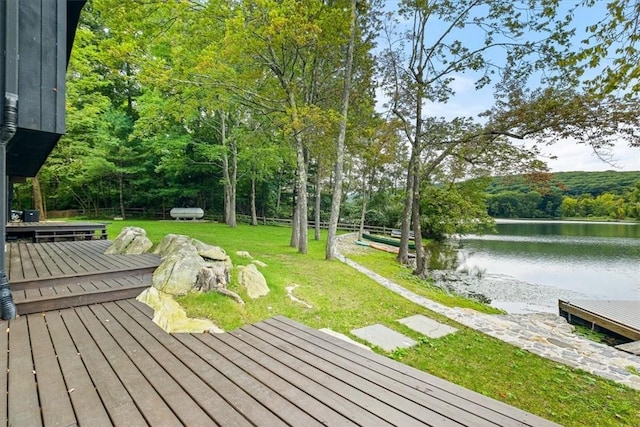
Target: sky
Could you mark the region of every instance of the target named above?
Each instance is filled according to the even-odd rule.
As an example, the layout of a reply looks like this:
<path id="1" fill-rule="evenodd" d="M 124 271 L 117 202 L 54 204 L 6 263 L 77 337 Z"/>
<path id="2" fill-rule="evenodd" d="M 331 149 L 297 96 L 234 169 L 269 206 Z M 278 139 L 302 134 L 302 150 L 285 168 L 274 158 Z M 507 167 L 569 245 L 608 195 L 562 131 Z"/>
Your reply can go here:
<path id="1" fill-rule="evenodd" d="M 609 170 L 622 171 L 640 171 L 640 147 L 633 148 L 624 143 L 618 144 L 602 154 L 607 158 L 608 162 L 602 160 L 589 145 L 579 143 L 574 140 L 560 140 L 552 145 L 541 147 L 541 151 L 547 156 L 541 158 L 547 163 L 551 172 L 578 171 L 605 171 Z M 456 97 L 446 104 L 431 104 L 427 105 L 428 114 L 433 116 L 450 118 L 459 117 L 475 117 L 481 112 L 489 108 L 491 101 L 491 93 L 486 91 L 479 92 L 475 90 L 473 83 L 470 79 L 458 78 L 456 84 Z M 557 159 L 550 159 L 553 155 Z M 489 100 L 484 100 L 485 96 Z"/>
<path id="2" fill-rule="evenodd" d="M 573 171 L 603 171 L 607 170 L 626 171 L 640 171 L 640 147 L 632 148 L 625 143 L 618 144 L 610 149 L 605 155 L 609 159 L 609 163 L 604 161 L 587 145 L 578 143 L 573 140 L 560 140 L 551 145 L 542 147 L 542 151 L 549 157 L 553 156 L 557 158 L 553 159 L 543 157 L 552 172 Z M 471 77 L 457 76 L 453 84 L 456 93 L 455 97 L 445 104 L 426 104 L 425 109 L 430 116 L 443 117 L 450 119 L 461 116 L 477 118 L 477 114 L 490 108 L 493 100 L 492 91 L 486 88 L 478 92 L 474 86 L 474 81 Z M 587 14 L 583 17 L 576 16 L 578 28 L 583 27 L 592 21 L 593 17 Z M 596 3 L 596 7 L 604 7 L 604 4 Z M 389 9 L 393 2 L 387 2 Z M 379 98 L 379 104 L 384 103 Z"/>

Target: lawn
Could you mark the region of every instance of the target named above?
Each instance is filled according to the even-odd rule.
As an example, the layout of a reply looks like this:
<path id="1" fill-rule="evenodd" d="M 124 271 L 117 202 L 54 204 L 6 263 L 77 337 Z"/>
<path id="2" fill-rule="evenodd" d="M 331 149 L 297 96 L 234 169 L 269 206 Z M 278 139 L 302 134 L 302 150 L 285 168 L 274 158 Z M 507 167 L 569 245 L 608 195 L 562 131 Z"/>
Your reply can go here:
<path id="1" fill-rule="evenodd" d="M 240 225 L 235 230 L 222 224 L 184 221 L 117 221 L 108 226 L 109 237 L 114 238 L 125 225 L 143 227 L 155 245 L 168 233 L 184 234 L 225 249 L 236 266 L 246 264 L 247 260 L 236 255 L 236 251 L 248 251 L 254 258 L 266 263 L 267 267 L 261 268 L 271 290 L 268 296 L 253 301 L 232 281 L 231 289 L 241 294 L 247 303 L 243 308 L 219 294 L 196 294 L 181 298 L 180 302 L 192 316 L 210 318 L 223 328 L 228 330 L 276 315 L 283 315 L 315 328 L 327 327 L 347 335 L 351 329 L 380 323 L 412 337 L 420 343 L 416 347 L 387 355 L 404 363 L 567 426 L 640 426 L 640 392 L 539 357 L 446 319 L 391 292 L 344 264 L 324 260 L 325 240 L 315 241 L 310 235 L 308 255 L 299 254 L 289 246 L 290 228 Z M 492 308 L 447 295 L 414 279 L 387 254 L 374 252 L 353 258 L 413 291 L 450 306 L 465 306 L 492 312 Z M 395 321 L 414 314 L 423 314 L 459 328 L 459 332 L 439 339 L 426 339 Z M 309 308 L 289 300 L 285 287 L 298 285 L 294 292 L 297 297 L 313 306 Z"/>

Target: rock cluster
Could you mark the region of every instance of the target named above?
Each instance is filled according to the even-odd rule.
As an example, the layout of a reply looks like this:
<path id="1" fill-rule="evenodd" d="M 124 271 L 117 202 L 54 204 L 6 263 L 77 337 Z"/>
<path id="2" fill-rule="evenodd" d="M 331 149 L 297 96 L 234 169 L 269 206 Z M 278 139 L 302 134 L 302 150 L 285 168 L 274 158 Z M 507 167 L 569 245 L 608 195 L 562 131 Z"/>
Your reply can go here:
<path id="1" fill-rule="evenodd" d="M 240 295 L 228 289 L 233 265 L 230 258 L 222 248 L 210 245 L 184 235 L 168 234 L 153 252 L 163 259 L 153 275 L 152 286 L 139 295 L 138 299 L 154 309 L 154 321 L 169 332 L 223 332 L 209 320 L 191 319 L 173 298 L 195 292 L 203 292 L 214 291 L 234 299 L 239 304 L 245 305 Z M 148 251 L 152 245 L 143 229 L 136 227 L 125 227 L 106 253 L 143 253 Z M 254 260 L 252 264 L 238 267 L 238 282 L 246 291 L 248 297 L 253 299 L 267 295 L 269 291 L 266 280 L 257 268 L 256 264 L 266 267 L 264 263 Z M 242 252 L 240 256 L 253 260 L 249 252 Z"/>

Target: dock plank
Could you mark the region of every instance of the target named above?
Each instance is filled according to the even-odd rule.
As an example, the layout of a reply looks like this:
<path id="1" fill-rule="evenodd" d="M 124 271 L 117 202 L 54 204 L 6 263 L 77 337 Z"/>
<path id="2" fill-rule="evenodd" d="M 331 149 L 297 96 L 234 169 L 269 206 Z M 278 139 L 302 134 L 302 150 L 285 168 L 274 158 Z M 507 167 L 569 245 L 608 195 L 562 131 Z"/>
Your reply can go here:
<path id="1" fill-rule="evenodd" d="M 571 323 L 574 317 L 608 330 L 634 341 L 640 340 L 640 301 L 596 300 L 579 300 L 569 301 L 559 300 L 559 314 L 567 319 Z"/>

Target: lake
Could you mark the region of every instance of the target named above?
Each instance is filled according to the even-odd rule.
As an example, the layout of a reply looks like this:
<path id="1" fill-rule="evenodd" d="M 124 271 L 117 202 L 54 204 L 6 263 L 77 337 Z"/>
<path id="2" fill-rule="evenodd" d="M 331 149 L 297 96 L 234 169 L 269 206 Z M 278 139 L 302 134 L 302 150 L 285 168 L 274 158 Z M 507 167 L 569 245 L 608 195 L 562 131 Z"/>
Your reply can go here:
<path id="1" fill-rule="evenodd" d="M 589 299 L 640 300 L 640 224 L 561 221 L 531 221 L 499 220 L 497 224 L 498 234 L 463 236 L 457 248 L 455 265 L 450 266 L 461 272 L 467 272 L 478 280 L 476 292 L 481 292 L 493 300 L 492 305 L 514 313 L 538 311 L 557 312 L 557 299 Z"/>

